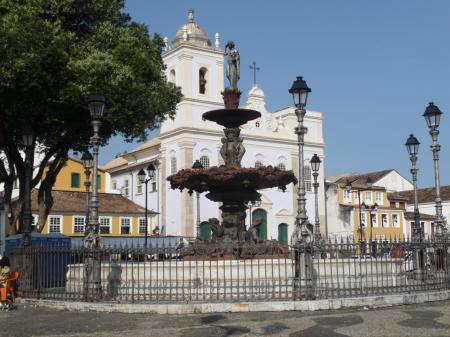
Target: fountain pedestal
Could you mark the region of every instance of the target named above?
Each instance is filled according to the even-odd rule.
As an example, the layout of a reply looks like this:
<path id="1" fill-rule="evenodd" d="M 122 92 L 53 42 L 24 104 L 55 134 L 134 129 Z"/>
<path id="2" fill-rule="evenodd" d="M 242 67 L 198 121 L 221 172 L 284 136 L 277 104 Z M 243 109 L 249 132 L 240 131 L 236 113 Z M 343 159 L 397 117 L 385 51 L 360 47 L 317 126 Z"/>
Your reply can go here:
<path id="1" fill-rule="evenodd" d="M 223 202 L 223 205 L 219 208 L 222 212 L 222 224 L 224 231 L 224 239 L 223 239 L 225 243 L 232 242 L 241 241 L 239 242 L 245 241 L 246 228 L 245 224 L 246 212 L 247 207 L 245 205 L 242 201 L 229 202 Z"/>

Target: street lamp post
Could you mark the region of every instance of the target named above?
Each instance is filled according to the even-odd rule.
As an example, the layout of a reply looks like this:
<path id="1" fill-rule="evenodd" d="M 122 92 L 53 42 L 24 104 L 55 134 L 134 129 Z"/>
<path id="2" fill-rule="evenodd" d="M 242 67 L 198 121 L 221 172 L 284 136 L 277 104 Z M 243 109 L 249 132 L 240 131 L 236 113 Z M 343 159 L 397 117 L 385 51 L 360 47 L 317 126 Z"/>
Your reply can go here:
<path id="1" fill-rule="evenodd" d="M 157 219 L 157 223 L 155 227 L 157 227 L 159 230 L 160 224 L 160 183 L 159 178 L 160 180 L 159 171 L 160 173 L 159 166 L 159 161 L 156 159 L 152 162 L 155 168 L 155 177 L 156 195 L 156 199 L 157 205 L 156 209 L 157 213 L 156 217 Z"/>
<path id="2" fill-rule="evenodd" d="M 33 171 L 33 161 L 34 153 L 33 153 L 35 138 L 34 133 L 31 127 L 27 126 L 22 131 L 22 140 L 25 147 L 25 170 L 24 193 L 24 203 L 23 207 L 22 220 L 23 246 L 30 246 L 31 244 L 32 218 L 31 209 L 31 182 Z"/>
<path id="3" fill-rule="evenodd" d="M 201 217 L 200 219 L 200 193 L 198 192 L 196 192 L 197 204 L 197 212 L 196 231 L 196 238 L 198 241 L 201 237 L 200 228 Z M 196 160 L 193 165 L 192 168 L 192 169 L 196 170 L 200 170 L 204 168 L 202 164 L 199 160 Z"/>
<path id="4" fill-rule="evenodd" d="M 313 173 L 314 183 L 313 183 L 315 198 L 315 220 L 314 237 L 316 241 L 317 241 L 321 240 L 320 225 L 319 213 L 318 206 L 318 191 L 319 183 L 317 182 L 318 174 L 320 173 L 318 173 L 320 166 L 321 161 L 318 155 L 314 154 L 310 161 L 311 166 Z"/>
<path id="5" fill-rule="evenodd" d="M 365 254 L 366 252 L 366 241 L 365 237 L 364 228 L 366 224 L 367 219 L 366 218 L 366 214 L 365 212 L 368 207 L 367 206 L 364 202 L 362 202 L 359 207 L 360 218 L 360 254 L 361 256 Z M 364 212 L 364 222 L 361 221 L 362 219 L 362 215 Z"/>
<path id="6" fill-rule="evenodd" d="M 365 251 L 365 248 L 363 240 L 363 229 L 362 212 L 367 208 L 365 203 L 361 203 L 361 193 L 360 188 L 354 188 L 349 180 L 347 180 L 345 186 L 346 191 L 350 193 L 351 193 L 352 188 L 356 189 L 357 196 L 358 200 L 359 220 L 359 233 L 360 249 L 360 253 L 361 257 L 363 255 L 363 251 Z M 366 185 L 369 190 L 373 187 L 373 181 L 369 176 L 366 181 Z"/>
<path id="7" fill-rule="evenodd" d="M 85 183 L 84 183 L 86 191 L 86 202 L 87 208 L 85 222 L 85 232 L 88 228 L 89 224 L 90 202 L 90 185 L 91 187 L 90 178 L 91 170 L 93 166 L 93 157 L 90 153 L 89 151 L 85 151 L 82 156 L 81 159 L 83 163 L 85 176 Z"/>
<path id="8" fill-rule="evenodd" d="M 418 278 L 421 278 L 421 271 L 423 267 L 423 251 L 420 246 L 423 239 L 422 229 L 420 225 L 420 217 L 418 205 L 417 180 L 417 176 L 418 170 L 416 166 L 418 150 L 420 144 L 416 137 L 412 133 L 407 140 L 405 145 L 410 156 L 412 166 L 410 171 L 412 175 L 414 194 L 414 223 L 412 236 L 412 240 L 414 244 L 413 267 L 415 271 Z"/>
<path id="9" fill-rule="evenodd" d="M 144 244 L 146 249 L 148 245 L 148 182 L 152 180 L 154 178 L 156 169 L 153 163 L 150 163 L 148 167 L 147 166 L 148 177 L 150 178 L 146 178 L 146 174 L 144 170 L 142 169 L 141 168 L 137 175 L 139 182 L 145 184 L 145 244 Z"/>
<path id="10" fill-rule="evenodd" d="M 87 297 L 93 300 L 98 300 L 102 297 L 101 278 L 101 263 L 98 251 L 100 241 L 99 230 L 98 207 L 98 183 L 97 179 L 98 171 L 98 157 L 101 140 L 99 132 L 106 102 L 105 98 L 102 93 L 95 92 L 90 95 L 89 100 L 89 107 L 91 118 L 91 122 L 93 129 L 93 135 L 91 138 L 91 143 L 93 151 L 93 167 L 92 190 L 90 201 L 90 206 L 89 225 L 84 240 L 84 246 L 88 249 L 88 253 L 85 264 L 86 272 L 86 282 L 85 289 Z"/>
<path id="11" fill-rule="evenodd" d="M 432 142 L 431 149 L 433 154 L 434 166 L 435 181 L 436 197 L 435 201 L 436 215 L 436 221 L 435 219 L 436 226 L 435 235 L 440 239 L 444 238 L 446 234 L 447 230 L 444 224 L 444 219 L 442 213 L 442 205 L 440 193 L 439 161 L 439 157 L 440 145 L 437 143 L 438 139 L 439 132 L 438 128 L 440 123 L 440 117 L 442 113 L 436 105 L 432 102 L 430 102 L 423 115 L 424 116 L 430 131 L 430 134 L 432 138 Z"/>
<path id="12" fill-rule="evenodd" d="M 98 171 L 98 156 L 101 139 L 99 135 L 99 131 L 101 124 L 101 119 L 103 115 L 106 101 L 104 96 L 100 93 L 97 92 L 90 95 L 89 100 L 89 107 L 91 118 L 91 123 L 93 127 L 93 135 L 91 138 L 91 143 L 93 150 L 93 168 L 92 189 L 90 205 L 89 229 L 85 241 L 85 246 L 88 248 L 98 248 L 99 244 L 99 238 L 98 201 L 98 183 L 97 179 Z"/>
<path id="13" fill-rule="evenodd" d="M 377 214 L 378 206 L 377 202 L 376 204 L 375 202 L 370 208 L 370 244 L 371 254 L 374 258 L 375 257 L 376 249 L 374 251 L 373 236 L 373 220 L 372 215 Z"/>
<path id="14" fill-rule="evenodd" d="M 307 128 L 303 124 L 306 113 L 306 106 L 308 95 L 311 91 L 303 78 L 300 75 L 293 83 L 289 91 L 293 97 L 298 124 L 295 130 L 298 141 L 298 154 L 299 158 L 298 165 L 299 174 L 298 203 L 298 208 L 295 223 L 295 229 L 290 240 L 295 248 L 295 273 L 294 292 L 296 297 L 309 299 L 313 297 L 312 270 L 312 248 L 313 232 L 312 225 L 309 223 L 306 211 L 306 201 L 304 169 L 304 137 L 307 132 Z"/>
<path id="15" fill-rule="evenodd" d="M 308 217 L 306 213 L 306 199 L 304 175 L 304 137 L 307 132 L 307 128 L 303 124 L 306 113 L 306 106 L 308 95 L 311 91 L 304 79 L 300 75 L 293 83 L 289 91 L 293 96 L 294 103 L 296 108 L 295 111 L 297 118 L 298 126 L 294 129 L 298 139 L 299 169 L 298 209 L 296 219 L 296 231 L 293 233 L 298 237 L 294 237 L 294 241 L 299 241 L 312 242 L 311 233 L 309 229 Z"/>
<path id="16" fill-rule="evenodd" d="M 414 223 L 412 236 L 414 241 L 422 241 L 423 235 L 420 224 L 420 218 L 418 205 L 417 182 L 417 176 L 418 170 L 416 165 L 417 161 L 417 156 L 420 143 L 415 136 L 411 134 L 407 140 L 405 145 L 410 156 L 412 166 L 410 171 L 412 175 L 414 194 Z"/>

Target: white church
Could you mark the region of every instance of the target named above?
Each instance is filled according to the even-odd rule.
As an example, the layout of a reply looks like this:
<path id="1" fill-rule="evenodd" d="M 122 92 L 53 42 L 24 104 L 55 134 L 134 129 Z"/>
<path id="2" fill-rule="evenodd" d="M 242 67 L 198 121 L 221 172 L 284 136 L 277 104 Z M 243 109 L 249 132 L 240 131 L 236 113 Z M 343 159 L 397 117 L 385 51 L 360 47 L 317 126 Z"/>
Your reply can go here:
<path id="1" fill-rule="evenodd" d="M 204 167 L 218 166 L 223 163 L 219 153 L 223 132 L 221 127 L 214 123 L 202 120 L 202 113 L 224 107 L 221 93 L 224 89 L 224 51 L 220 48 L 219 33 L 215 34 L 214 44 L 209 38 L 207 33 L 195 22 L 193 10 L 189 10 L 188 21 L 179 28 L 171 44 L 165 38 L 166 44 L 163 59 L 167 67 L 166 72 L 167 80 L 181 87 L 184 97 L 178 105 L 175 118 L 162 122 L 159 136 L 128 153 L 121 155 L 103 167 L 110 175 L 110 189 L 124 195 L 136 203 L 145 206 L 144 186 L 138 182 L 137 174 L 140 169 L 146 169 L 150 162 L 156 164 L 157 170 L 154 178 L 148 185 L 148 208 L 160 213 L 150 220 L 150 234 L 157 225 L 162 235 L 180 235 L 188 237 L 196 237 L 197 213 L 197 200 L 195 194 L 189 195 L 187 191 L 172 190 L 166 178 L 182 169 L 191 168 L 195 160 L 199 159 Z M 246 151 L 242 161 L 242 167 L 266 166 L 270 165 L 293 171 L 298 177 L 298 150 L 297 137 L 294 130 L 298 123 L 292 106 L 268 113 L 265 107 L 265 95 L 262 89 L 255 83 L 248 93 L 248 98 L 244 108 L 250 108 L 261 112 L 261 118 L 252 121 L 243 126 L 241 134 Z M 262 194 L 260 206 L 251 208 L 253 216 L 263 217 L 262 227 L 267 239 L 278 239 L 287 244 L 293 230 L 297 208 L 297 186 L 290 184 L 285 192 L 275 188 L 258 191 Z M 322 161 L 319 173 L 319 210 L 322 235 L 326 226 L 324 187 L 324 147 L 322 121 L 322 113 L 308 110 L 305 119 L 305 125 L 308 130 L 306 137 L 304 171 L 306 175 L 307 211 L 310 221 L 314 223 L 314 194 L 310 159 L 316 152 Z M 219 205 L 205 198 L 203 193 L 200 197 L 200 220 L 203 226 L 208 226 L 208 219 L 213 217 L 220 218 Z M 291 98 L 286 89 L 286 101 L 291 103 Z M 245 53 L 245 46 L 239 46 L 241 53 Z M 297 74 L 298 69 L 293 69 L 293 80 Z M 247 214 L 247 227 L 249 224 L 249 214 Z"/>

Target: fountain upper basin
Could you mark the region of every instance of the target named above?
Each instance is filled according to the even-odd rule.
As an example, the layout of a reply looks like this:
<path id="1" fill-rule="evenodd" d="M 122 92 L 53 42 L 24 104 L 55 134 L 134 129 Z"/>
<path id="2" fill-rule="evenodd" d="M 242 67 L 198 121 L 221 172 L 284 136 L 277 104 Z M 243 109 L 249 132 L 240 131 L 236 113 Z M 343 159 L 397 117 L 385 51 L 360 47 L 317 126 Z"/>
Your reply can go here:
<path id="1" fill-rule="evenodd" d="M 261 117 L 261 113 L 257 111 L 249 109 L 243 109 L 237 108 L 235 109 L 221 109 L 209 111 L 203 114 L 203 119 L 209 120 L 214 122 L 220 125 L 225 127 L 230 128 L 238 127 L 254 119 Z"/>

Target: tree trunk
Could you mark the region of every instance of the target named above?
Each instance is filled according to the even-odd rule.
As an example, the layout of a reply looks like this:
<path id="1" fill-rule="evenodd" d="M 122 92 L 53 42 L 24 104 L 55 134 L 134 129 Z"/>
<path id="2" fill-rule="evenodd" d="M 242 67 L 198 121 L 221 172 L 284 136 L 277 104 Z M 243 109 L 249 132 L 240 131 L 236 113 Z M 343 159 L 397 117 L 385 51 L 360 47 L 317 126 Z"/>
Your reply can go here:
<path id="1" fill-rule="evenodd" d="M 46 175 L 39 188 L 38 195 L 38 205 L 39 219 L 36 225 L 35 230 L 39 232 L 43 230 L 54 201 L 52 195 L 52 189 L 55 182 L 57 176 L 66 163 L 67 161 L 67 152 L 64 151 L 57 154 L 55 158 L 50 165 L 49 169 Z"/>
<path id="2" fill-rule="evenodd" d="M 17 233 L 17 221 L 22 208 L 23 200 L 19 198 L 17 202 L 17 207 L 13 208 L 11 200 L 14 185 L 14 181 L 16 178 L 16 171 L 14 166 L 11 161 L 6 158 L 2 158 L 0 162 L 0 179 L 4 184 L 4 210 L 7 216 L 7 221 L 5 227 L 5 232 L 6 236 L 13 235 Z M 5 167 L 6 162 L 8 164 L 8 168 Z"/>

